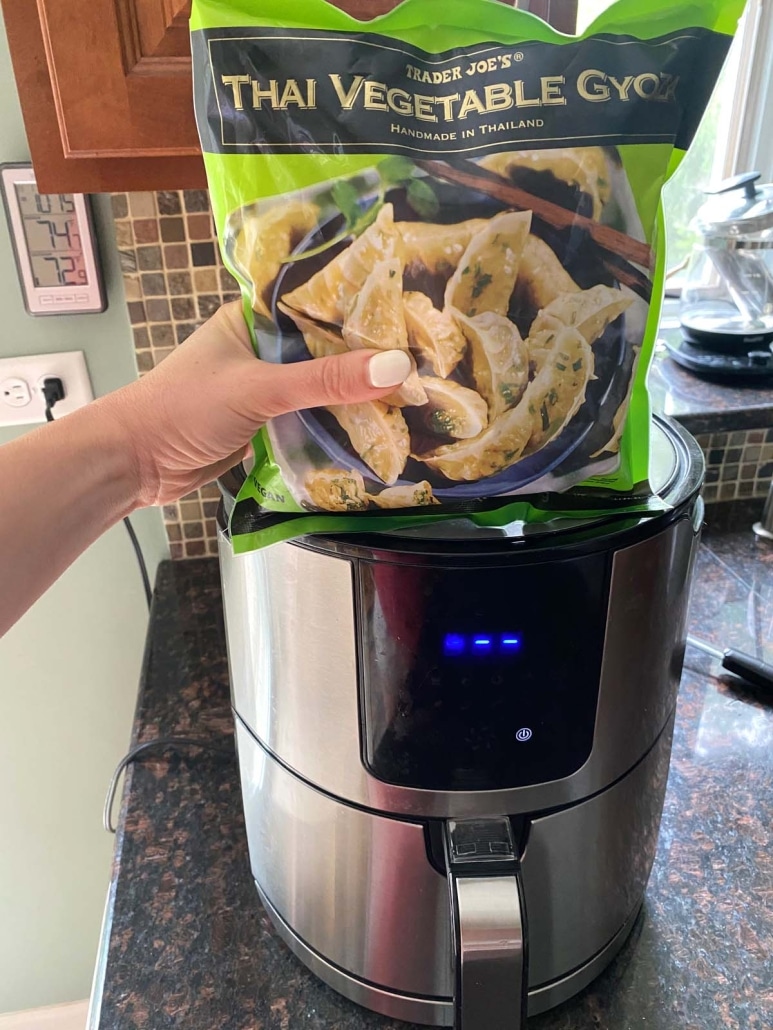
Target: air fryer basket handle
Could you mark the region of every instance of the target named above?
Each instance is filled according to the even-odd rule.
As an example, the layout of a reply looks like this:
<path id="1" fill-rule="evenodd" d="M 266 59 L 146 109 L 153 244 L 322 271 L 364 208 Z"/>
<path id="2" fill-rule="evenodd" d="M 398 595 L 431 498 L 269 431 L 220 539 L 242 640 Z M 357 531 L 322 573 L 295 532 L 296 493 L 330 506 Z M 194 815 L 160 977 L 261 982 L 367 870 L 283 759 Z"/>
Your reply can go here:
<path id="1" fill-rule="evenodd" d="M 455 1030 L 521 1030 L 525 1027 L 527 990 L 527 953 L 518 857 L 509 820 L 502 818 L 447 821 L 445 828 L 445 850 L 455 941 Z"/>

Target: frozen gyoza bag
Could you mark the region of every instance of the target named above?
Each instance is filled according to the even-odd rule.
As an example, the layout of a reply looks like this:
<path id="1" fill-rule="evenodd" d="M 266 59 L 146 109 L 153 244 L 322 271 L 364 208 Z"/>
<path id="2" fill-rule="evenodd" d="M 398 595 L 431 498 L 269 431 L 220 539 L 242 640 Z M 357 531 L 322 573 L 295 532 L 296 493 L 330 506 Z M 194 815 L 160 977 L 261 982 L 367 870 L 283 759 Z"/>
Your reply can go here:
<path id="1" fill-rule="evenodd" d="M 385 401 L 310 410 L 275 418 L 255 439 L 256 465 L 242 487 L 230 521 L 234 547 L 242 551 L 303 532 L 395 528 L 411 519 L 475 513 L 529 518 L 556 506 L 576 510 L 652 505 L 648 487 L 650 412 L 646 383 L 662 297 L 664 241 L 659 215 L 661 189 L 691 142 L 722 66 L 743 5 L 742 0 L 622 0 L 609 6 L 581 36 L 567 35 L 500 0 L 381 0 L 194 0 L 191 26 L 196 112 L 223 258 L 242 286 L 245 314 L 258 356 L 269 362 L 302 362 L 356 348 L 405 350 L 413 372 Z"/>

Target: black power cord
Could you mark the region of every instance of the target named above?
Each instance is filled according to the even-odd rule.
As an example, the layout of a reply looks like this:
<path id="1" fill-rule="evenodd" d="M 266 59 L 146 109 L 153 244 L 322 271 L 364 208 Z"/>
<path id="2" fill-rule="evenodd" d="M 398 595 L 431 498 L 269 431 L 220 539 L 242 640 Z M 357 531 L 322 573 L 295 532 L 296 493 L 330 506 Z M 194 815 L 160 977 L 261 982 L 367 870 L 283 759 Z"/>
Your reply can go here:
<path id="1" fill-rule="evenodd" d="M 116 829 L 112 821 L 112 813 L 119 779 L 124 770 L 139 757 L 152 751 L 179 751 L 190 748 L 202 749 L 222 756 L 233 757 L 233 750 L 204 739 L 180 737 L 170 737 L 149 741 L 134 747 L 125 755 L 116 768 L 110 782 L 103 811 L 103 825 L 106 831 L 114 834 Z M 53 407 L 66 396 L 62 380 L 57 377 L 51 377 L 44 380 L 42 390 L 46 403 L 46 418 L 48 422 L 54 422 Z M 152 602 L 152 590 L 146 564 L 135 532 L 129 518 L 124 518 L 124 522 L 136 555 L 149 609 Z"/>
<path id="2" fill-rule="evenodd" d="M 112 813 L 119 779 L 124 770 L 139 757 L 152 751 L 173 751 L 178 752 L 190 748 L 199 748 L 226 757 L 233 758 L 235 750 L 214 743 L 210 740 L 204 739 L 180 737 L 171 737 L 152 740 L 136 746 L 130 750 L 117 766 L 112 776 L 106 797 L 103 812 L 103 826 L 106 831 L 114 834 L 116 829 L 112 821 Z"/>
<path id="3" fill-rule="evenodd" d="M 123 521 L 135 553 L 142 579 L 148 609 L 151 609 L 153 592 L 145 560 L 137 537 L 129 518 L 125 517 Z M 48 422 L 54 422 L 53 407 L 65 397 L 64 385 L 60 377 L 49 377 L 44 380 L 41 388 L 46 404 L 45 415 Z"/>
<path id="4" fill-rule="evenodd" d="M 147 604 L 149 611 L 152 605 L 153 591 L 144 557 L 137 537 L 131 522 L 127 516 L 123 520 L 125 526 L 134 550 L 142 579 Z"/>
<path id="5" fill-rule="evenodd" d="M 64 399 L 65 395 L 64 385 L 61 379 L 57 377 L 50 377 L 45 379 L 42 387 L 42 391 L 46 404 L 46 418 L 49 422 L 54 421 L 52 410 L 56 403 Z"/>

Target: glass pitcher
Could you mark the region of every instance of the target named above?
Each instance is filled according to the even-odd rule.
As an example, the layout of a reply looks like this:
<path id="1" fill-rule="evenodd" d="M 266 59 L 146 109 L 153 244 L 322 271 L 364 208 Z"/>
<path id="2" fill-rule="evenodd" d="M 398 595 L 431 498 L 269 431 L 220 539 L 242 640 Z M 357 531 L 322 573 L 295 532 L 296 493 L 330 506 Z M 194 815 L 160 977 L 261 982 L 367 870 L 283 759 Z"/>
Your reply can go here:
<path id="1" fill-rule="evenodd" d="M 693 344 L 725 353 L 748 353 L 750 349 L 768 347 L 773 340 L 773 185 L 756 185 L 761 173 L 752 171 L 727 180 L 707 192 L 712 197 L 700 210 L 693 225 L 700 237 L 693 248 L 688 267 L 687 280 L 681 296 L 680 319 L 685 337 Z"/>

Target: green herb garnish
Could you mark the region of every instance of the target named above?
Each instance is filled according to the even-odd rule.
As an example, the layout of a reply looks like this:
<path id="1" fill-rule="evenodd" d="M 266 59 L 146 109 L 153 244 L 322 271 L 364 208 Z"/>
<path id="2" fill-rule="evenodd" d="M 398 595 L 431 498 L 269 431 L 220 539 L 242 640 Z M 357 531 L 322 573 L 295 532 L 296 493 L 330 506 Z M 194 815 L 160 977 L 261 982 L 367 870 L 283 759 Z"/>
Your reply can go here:
<path id="1" fill-rule="evenodd" d="M 348 226 L 353 226 L 359 221 L 362 215 L 362 210 L 360 206 L 360 195 L 353 185 L 347 181 L 342 180 L 335 183 L 331 189 L 331 196 L 345 218 Z"/>
<path id="2" fill-rule="evenodd" d="M 415 164 L 408 158 L 397 156 L 391 156 L 379 163 L 377 170 L 382 182 L 385 186 L 398 186 L 403 185 L 411 181 L 415 173 Z"/>
<path id="3" fill-rule="evenodd" d="M 513 384 L 506 382 L 499 383 L 499 392 L 506 404 L 511 405 L 514 400 Z"/>
<path id="4" fill-rule="evenodd" d="M 352 237 L 358 238 L 375 222 L 386 201 L 387 192 L 391 189 L 401 187 L 406 189 L 408 202 L 422 219 L 431 219 L 437 215 L 440 205 L 434 190 L 425 178 L 416 178 L 416 165 L 408 158 L 394 156 L 384 159 L 376 168 L 379 177 L 378 196 L 368 208 L 363 210 L 363 194 L 349 180 L 341 180 L 331 185 L 330 196 L 333 202 L 339 209 L 345 221 L 345 227 L 331 239 L 315 247 L 289 257 L 287 263 L 297 262 L 320 254 Z"/>
<path id="5" fill-rule="evenodd" d="M 493 281 L 493 277 L 490 273 L 484 272 L 479 264 L 476 267 L 472 292 L 472 299 L 478 299 L 484 291 Z"/>
<path id="6" fill-rule="evenodd" d="M 429 420 L 432 430 L 437 433 L 446 435 L 450 435 L 455 427 L 455 420 L 449 412 L 439 409 L 432 412 Z"/>
<path id="7" fill-rule="evenodd" d="M 429 220 L 437 216 L 440 206 L 437 196 L 432 188 L 425 179 L 412 179 L 407 189 L 407 200 L 411 206 L 421 218 Z"/>

